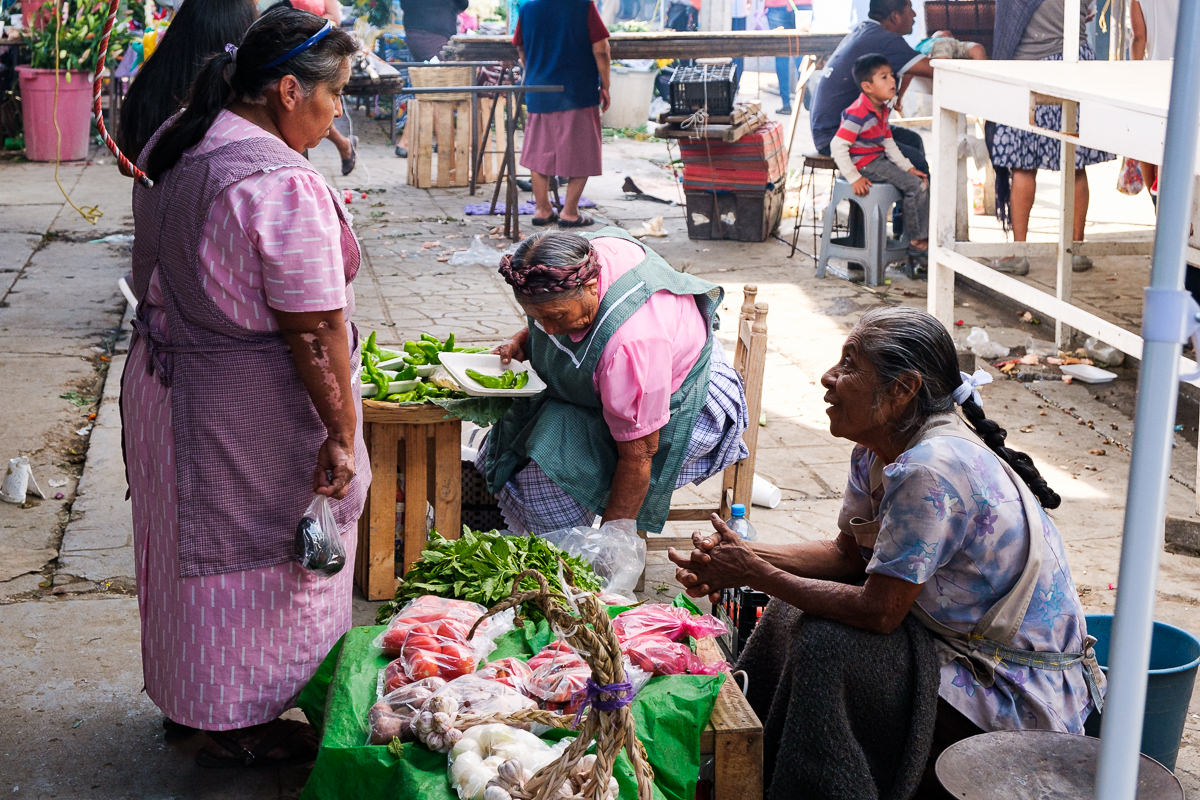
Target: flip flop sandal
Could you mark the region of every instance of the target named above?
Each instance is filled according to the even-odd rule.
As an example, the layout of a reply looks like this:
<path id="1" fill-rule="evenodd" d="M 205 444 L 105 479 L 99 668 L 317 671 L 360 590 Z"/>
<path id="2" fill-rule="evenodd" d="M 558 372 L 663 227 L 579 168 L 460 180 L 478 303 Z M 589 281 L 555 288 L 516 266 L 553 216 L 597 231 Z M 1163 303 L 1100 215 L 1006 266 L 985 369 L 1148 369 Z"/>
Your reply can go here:
<path id="1" fill-rule="evenodd" d="M 204 748 L 197 752 L 195 758 L 197 765 L 207 768 L 247 768 L 264 766 L 271 767 L 309 764 L 315 759 L 317 750 L 314 731 L 310 725 L 294 720 L 278 719 L 258 727 L 261 731 L 261 736 L 255 744 L 248 748 L 226 733 L 215 731 L 204 731 L 211 743 L 224 750 L 224 755 Z M 277 751 L 282 751 L 285 755 L 271 755 Z"/>
<path id="2" fill-rule="evenodd" d="M 530 220 L 534 226 L 544 226 L 552 224 L 559 221 L 559 218 L 557 214 L 552 212 L 552 214 L 548 217 L 534 217 Z"/>
<path id="3" fill-rule="evenodd" d="M 590 226 L 594 224 L 594 220 L 590 217 L 581 214 L 579 218 L 575 220 L 558 219 L 558 224 L 559 228 L 573 228 Z"/>
<path id="4" fill-rule="evenodd" d="M 358 136 L 351 136 L 351 152 L 350 156 L 341 159 L 341 174 L 344 176 L 349 175 L 354 169 L 356 165 Z"/>
<path id="5" fill-rule="evenodd" d="M 199 729 L 188 726 L 174 721 L 169 718 L 163 717 L 162 725 L 164 732 L 164 739 L 169 742 L 185 740 L 197 733 Z"/>

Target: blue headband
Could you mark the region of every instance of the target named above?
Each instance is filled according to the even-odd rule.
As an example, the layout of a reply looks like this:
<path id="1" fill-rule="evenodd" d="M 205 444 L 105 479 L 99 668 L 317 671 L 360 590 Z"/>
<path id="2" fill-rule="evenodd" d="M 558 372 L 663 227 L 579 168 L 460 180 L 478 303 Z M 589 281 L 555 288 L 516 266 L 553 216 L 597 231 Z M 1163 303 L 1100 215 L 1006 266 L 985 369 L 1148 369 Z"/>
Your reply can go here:
<path id="1" fill-rule="evenodd" d="M 333 22 L 327 20 L 324 26 L 317 32 L 303 42 L 282 55 L 265 64 L 261 69 L 269 69 L 277 66 L 289 60 L 297 55 L 313 46 L 330 33 L 333 28 Z"/>

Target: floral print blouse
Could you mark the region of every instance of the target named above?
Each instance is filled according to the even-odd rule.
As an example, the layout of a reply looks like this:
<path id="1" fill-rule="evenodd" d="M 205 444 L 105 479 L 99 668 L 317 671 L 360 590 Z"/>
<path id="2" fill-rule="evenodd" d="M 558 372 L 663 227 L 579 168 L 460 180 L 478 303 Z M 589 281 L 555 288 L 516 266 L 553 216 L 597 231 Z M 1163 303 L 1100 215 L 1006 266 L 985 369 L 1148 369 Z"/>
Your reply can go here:
<path id="1" fill-rule="evenodd" d="M 967 632 L 1013 587 L 1024 569 L 1029 550 L 1026 516 L 1018 491 L 997 456 L 983 444 L 953 436 L 925 438 L 883 469 L 882 486 L 871 496 L 869 474 L 875 455 L 861 444 L 854 449 L 841 518 L 879 519 L 880 529 L 873 551 L 863 549 L 868 571 L 922 585 L 916 602 L 935 619 L 951 628 Z M 965 667 L 953 661 L 941 667 L 940 696 L 984 730 L 1037 729 L 1080 733 L 1091 706 L 1082 666 L 1078 665 L 1059 671 L 1003 663 L 997 666 L 994 686 L 982 687 Z M 1086 633 L 1084 615 L 1056 527 L 1039 507 L 1044 529 L 1045 549 L 1036 589 L 1012 646 L 1019 649 L 1079 653 Z"/>

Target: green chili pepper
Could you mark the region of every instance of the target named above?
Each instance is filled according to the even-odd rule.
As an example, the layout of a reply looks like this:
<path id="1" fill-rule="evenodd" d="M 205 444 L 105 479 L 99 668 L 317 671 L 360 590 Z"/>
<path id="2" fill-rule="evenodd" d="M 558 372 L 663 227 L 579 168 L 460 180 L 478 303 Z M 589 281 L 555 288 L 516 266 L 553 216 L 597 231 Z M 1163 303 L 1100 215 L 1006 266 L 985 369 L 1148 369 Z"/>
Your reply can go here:
<path id="1" fill-rule="evenodd" d="M 380 400 L 385 399 L 390 385 L 390 381 L 387 375 L 383 371 L 375 369 L 375 376 L 376 392 L 374 399 Z"/>
<path id="2" fill-rule="evenodd" d="M 427 333 L 420 333 L 420 341 L 427 342 L 436 345 L 440 349 L 443 344 L 441 340 Z"/>
<path id="3" fill-rule="evenodd" d="M 436 364 L 440 363 L 439 352 L 439 345 L 426 341 L 416 343 L 425 356 L 427 364 Z"/>
<path id="4" fill-rule="evenodd" d="M 519 375 L 508 369 L 498 376 L 489 376 L 469 368 L 465 370 L 467 376 L 484 388 L 495 389 L 515 389 L 523 387 L 528 382 L 528 371 L 522 371 Z"/>
<path id="5" fill-rule="evenodd" d="M 396 377 L 392 380 L 401 381 L 411 380 L 417 377 L 417 369 L 415 365 L 408 364 L 398 371 Z"/>
<path id="6" fill-rule="evenodd" d="M 406 354 L 405 359 L 410 364 L 422 365 L 426 364 L 428 360 L 425 353 L 421 348 L 417 342 L 409 341 L 404 343 L 403 348 Z"/>
<path id="7" fill-rule="evenodd" d="M 455 333 L 451 332 L 444 342 L 441 348 L 442 352 L 454 352 Z"/>

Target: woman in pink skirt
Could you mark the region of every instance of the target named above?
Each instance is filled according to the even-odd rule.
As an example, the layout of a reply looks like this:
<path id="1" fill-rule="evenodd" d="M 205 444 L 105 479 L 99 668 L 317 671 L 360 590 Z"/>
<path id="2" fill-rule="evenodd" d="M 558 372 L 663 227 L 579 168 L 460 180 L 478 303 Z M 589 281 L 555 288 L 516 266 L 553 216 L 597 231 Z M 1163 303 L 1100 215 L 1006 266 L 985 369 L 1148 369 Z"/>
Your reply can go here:
<path id="1" fill-rule="evenodd" d="M 520 164 L 531 170 L 536 207 L 533 225 L 546 225 L 556 222 L 561 229 L 593 225 L 592 219 L 579 213 L 578 204 L 588 177 L 601 174 L 601 137 L 600 112 L 609 106 L 610 67 L 609 34 L 592 0 L 528 0 L 521 7 L 513 41 L 525 70 L 525 82 L 529 85 L 563 85 L 562 92 L 538 92 L 526 94 L 528 116 Z M 549 181 L 552 176 L 569 177 L 561 211 L 556 213 L 549 200 Z"/>
<path id="2" fill-rule="evenodd" d="M 360 263 L 359 248 L 338 200 L 300 152 L 317 144 L 338 114 L 355 44 L 349 35 L 307 12 L 283 8 L 267 12 L 248 29 L 240 47 L 229 44 L 197 76 L 187 108 L 164 125 L 145 146 L 140 163 L 156 183 L 134 189 L 133 279 L 138 302 L 134 336 L 122 382 L 121 404 L 126 465 L 132 503 L 145 691 L 166 716 L 167 735 L 204 730 L 209 740 L 196 757 L 201 766 L 247 766 L 311 761 L 317 738 L 308 724 L 280 719 L 350 622 L 355 527 L 370 475 L 357 409 L 359 389 L 352 376 L 359 356 L 350 283 Z M 314 492 L 329 497 L 349 563 L 333 577 L 303 569 L 296 559 L 294 532 Z"/>

